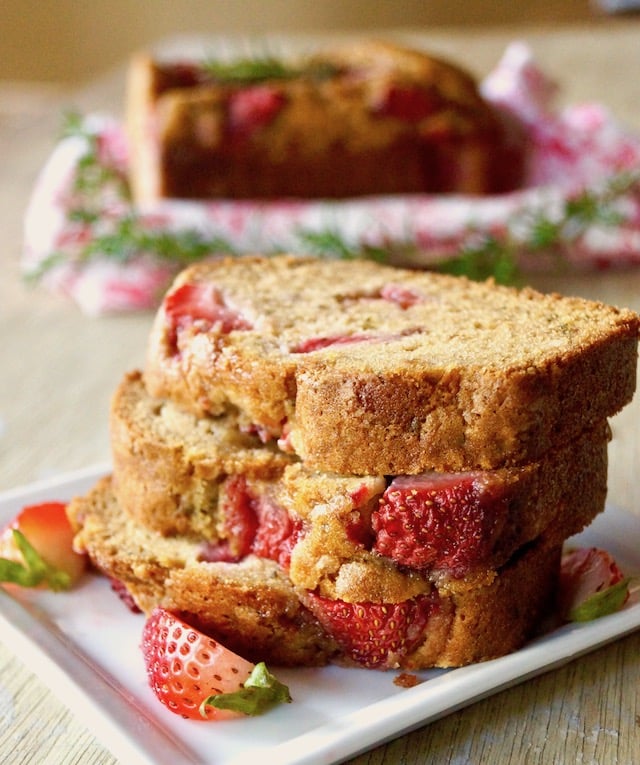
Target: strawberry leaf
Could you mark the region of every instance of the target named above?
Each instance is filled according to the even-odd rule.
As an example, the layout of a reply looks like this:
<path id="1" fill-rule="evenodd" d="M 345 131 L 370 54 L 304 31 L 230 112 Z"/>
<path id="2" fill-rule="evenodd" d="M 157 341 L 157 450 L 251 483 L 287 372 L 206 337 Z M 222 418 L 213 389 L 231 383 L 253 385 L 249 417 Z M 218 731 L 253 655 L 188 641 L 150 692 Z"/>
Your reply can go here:
<path id="1" fill-rule="evenodd" d="M 206 716 L 205 710 L 207 706 L 234 711 L 253 716 L 260 715 L 279 703 L 291 703 L 291 698 L 288 687 L 280 682 L 270 673 L 265 664 L 261 662 L 255 666 L 251 674 L 244 684 L 242 689 L 238 691 L 210 696 L 203 701 L 200 708 L 202 716 Z"/>
<path id="2" fill-rule="evenodd" d="M 9 582 L 24 587 L 38 587 L 42 582 L 54 591 L 68 590 L 71 585 L 71 577 L 67 573 L 48 564 L 26 538 L 22 532 L 14 528 L 12 532 L 14 544 L 22 555 L 24 563 L 0 557 L 0 582 Z"/>
<path id="3" fill-rule="evenodd" d="M 569 621 L 578 622 L 582 622 L 589 621 L 614 613 L 622 608 L 629 594 L 629 588 L 630 578 L 624 578 L 615 584 L 600 591 L 591 596 L 575 607 L 569 612 L 568 617 Z"/>

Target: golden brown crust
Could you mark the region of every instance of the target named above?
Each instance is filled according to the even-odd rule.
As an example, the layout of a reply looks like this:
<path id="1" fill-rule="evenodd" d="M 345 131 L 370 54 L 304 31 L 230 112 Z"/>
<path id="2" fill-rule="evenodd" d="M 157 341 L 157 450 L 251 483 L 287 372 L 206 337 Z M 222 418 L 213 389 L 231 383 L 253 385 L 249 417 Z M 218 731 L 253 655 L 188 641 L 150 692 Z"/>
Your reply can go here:
<path id="1" fill-rule="evenodd" d="M 557 590 L 557 581 L 562 546 L 548 547 L 541 545 L 533 545 L 514 558 L 491 583 L 442 600 L 447 605 L 441 614 L 446 627 L 441 627 L 443 635 L 440 642 L 435 642 L 432 635 L 427 635 L 427 640 L 402 662 L 405 669 L 418 669 L 427 666 L 456 667 L 497 658 L 518 649 L 539 630 L 545 619 L 553 614 Z"/>
<path id="2" fill-rule="evenodd" d="M 362 42 L 318 53 L 308 59 L 285 61 L 299 72 L 311 64 L 317 76 L 278 77 L 255 83 L 216 82 L 202 65 L 156 61 L 146 54 L 134 57 L 129 74 L 127 119 L 133 149 L 131 178 L 135 196 L 140 200 L 165 196 L 198 198 L 209 197 L 346 197 L 367 194 L 438 192 L 486 193 L 512 187 L 520 181 L 524 159 L 524 146 L 511 147 L 501 118 L 483 98 L 473 77 L 456 65 L 422 52 L 379 41 Z M 237 125 L 232 104 L 238 93 L 259 93 L 260 112 L 249 124 Z"/>
<path id="3" fill-rule="evenodd" d="M 175 340 L 162 307 L 158 313 L 150 339 L 144 381 L 153 395 L 169 398 L 200 413 L 236 411 L 241 421 L 279 437 L 285 428 L 289 444 L 310 468 L 342 474 L 411 474 L 431 470 L 489 469 L 535 461 L 552 447 L 567 443 L 621 409 L 631 398 L 635 389 L 639 318 L 634 312 L 586 300 L 514 289 L 447 276 L 395 269 L 368 262 L 332 262 L 280 256 L 217 261 L 192 267 L 179 275 L 169 296 L 185 285 L 216 285 L 225 302 L 247 319 L 254 329 L 224 333 L 195 324 L 182 329 Z M 370 339 L 302 352 L 296 350 L 317 339 L 354 337 Z M 409 306 L 383 296 L 390 287 L 415 293 L 417 300 Z"/>

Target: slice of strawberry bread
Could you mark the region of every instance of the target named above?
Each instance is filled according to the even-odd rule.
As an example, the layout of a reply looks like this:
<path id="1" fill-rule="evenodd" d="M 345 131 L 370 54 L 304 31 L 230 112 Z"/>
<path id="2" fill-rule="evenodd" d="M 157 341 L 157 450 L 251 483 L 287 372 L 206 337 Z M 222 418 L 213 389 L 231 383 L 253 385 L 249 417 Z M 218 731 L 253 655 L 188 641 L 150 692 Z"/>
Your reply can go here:
<path id="1" fill-rule="evenodd" d="M 151 395 L 172 400 L 198 414 L 233 414 L 242 428 L 297 454 L 309 468 L 338 474 L 393 475 L 496 468 L 536 461 L 552 448 L 565 445 L 620 410 L 631 399 L 635 388 L 639 318 L 634 312 L 586 300 L 474 282 L 465 279 L 392 268 L 371 262 L 304 259 L 285 256 L 220 259 L 190 267 L 179 275 L 159 308 L 149 342 L 144 377 Z"/>

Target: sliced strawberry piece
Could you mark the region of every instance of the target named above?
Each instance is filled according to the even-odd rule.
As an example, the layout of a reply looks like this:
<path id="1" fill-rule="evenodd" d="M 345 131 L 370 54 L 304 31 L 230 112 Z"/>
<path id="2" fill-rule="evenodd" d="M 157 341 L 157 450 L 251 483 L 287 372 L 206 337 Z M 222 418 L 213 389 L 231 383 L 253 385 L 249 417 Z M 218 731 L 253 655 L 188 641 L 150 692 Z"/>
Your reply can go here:
<path id="1" fill-rule="evenodd" d="M 248 330 L 252 328 L 251 323 L 238 311 L 227 305 L 221 292 L 214 284 L 183 284 L 165 297 L 164 310 L 168 328 L 169 343 L 175 350 L 177 343 L 177 336 L 182 329 L 189 326 L 194 326 L 204 332 L 216 327 L 218 332 L 222 334 L 227 334 L 235 330 Z"/>
<path id="2" fill-rule="evenodd" d="M 424 298 L 420 293 L 403 285 L 390 283 L 384 286 L 381 290 L 380 295 L 382 299 L 395 303 L 402 309 L 406 309 L 412 306 L 423 302 Z"/>
<path id="3" fill-rule="evenodd" d="M 352 510 L 345 522 L 345 531 L 347 536 L 352 543 L 364 549 L 371 549 L 375 539 L 372 531 L 370 522 L 367 521 L 359 510 Z"/>
<path id="4" fill-rule="evenodd" d="M 405 86 L 394 84 L 388 88 L 383 98 L 376 108 L 376 113 L 408 122 L 417 122 L 433 114 L 438 107 L 439 102 L 434 94 L 424 89 L 413 86 Z"/>
<path id="5" fill-rule="evenodd" d="M 616 562 L 608 552 L 599 548 L 592 547 L 575 549 L 564 553 L 562 558 L 559 585 L 559 612 L 564 619 L 581 621 L 601 616 L 616 610 L 622 606 L 628 597 L 628 587 L 616 587 L 627 583 Z M 608 592 L 612 597 L 605 597 Z"/>
<path id="6" fill-rule="evenodd" d="M 307 353 L 335 346 L 341 346 L 376 340 L 376 336 L 357 334 L 352 335 L 328 336 L 313 337 L 299 343 L 296 347 L 292 349 L 291 353 Z"/>
<path id="7" fill-rule="evenodd" d="M 241 714 L 258 714 L 278 702 L 290 700 L 289 691 L 272 677 L 263 665 L 255 665 L 234 653 L 212 638 L 184 622 L 181 618 L 161 608 L 155 608 L 145 623 L 142 635 L 142 651 L 149 683 L 157 698 L 171 711 L 184 717 L 197 720 L 223 719 Z M 262 685 L 254 684 L 258 669 Z"/>
<path id="8" fill-rule="evenodd" d="M 87 558 L 73 549 L 74 533 L 66 514 L 66 504 L 59 502 L 47 502 L 24 507 L 18 514 L 0 533 L 0 556 L 5 562 L 2 567 L 3 573 L 0 581 L 7 581 L 26 586 L 48 586 L 54 589 L 66 589 L 79 580 L 87 566 Z"/>
<path id="9" fill-rule="evenodd" d="M 286 98 L 281 89 L 269 84 L 260 84 L 241 89 L 232 93 L 229 98 L 228 107 L 228 113 L 229 127 L 233 134 L 246 137 L 259 128 L 268 124 L 276 117 L 286 102 Z"/>
<path id="10" fill-rule="evenodd" d="M 474 566 L 482 565 L 490 554 L 494 543 L 502 528 L 508 509 L 506 493 L 502 484 L 480 472 L 455 474 L 425 474 L 418 476 L 402 476 L 394 479 L 382 497 L 379 506 L 372 514 L 372 526 L 376 536 L 374 550 L 402 565 L 424 571 L 436 568 L 447 572 L 454 576 L 463 576 Z"/>
<path id="11" fill-rule="evenodd" d="M 291 518 L 285 509 L 279 506 L 269 496 L 257 496 L 253 494 L 244 477 L 238 476 L 228 480 L 225 485 L 223 505 L 224 523 L 223 539 L 218 542 L 207 544 L 202 550 L 199 556 L 200 560 L 212 562 L 220 561 L 229 562 L 238 562 L 251 553 L 275 561 L 285 568 L 289 568 L 292 549 L 302 535 L 303 527 L 301 519 Z"/>
<path id="12" fill-rule="evenodd" d="M 142 612 L 123 582 L 119 580 L 111 578 L 110 583 L 112 590 L 132 613 L 142 613 Z"/>
<path id="13" fill-rule="evenodd" d="M 303 525 L 301 519 L 291 517 L 286 510 L 265 496 L 260 503 L 258 527 L 252 548 L 253 553 L 258 556 L 276 561 L 282 568 L 289 568 L 292 550 L 303 534 Z"/>
<path id="14" fill-rule="evenodd" d="M 420 596 L 400 603 L 350 603 L 340 600 L 333 600 L 308 592 L 308 606 L 323 627 L 334 639 L 350 659 L 359 665 L 369 668 L 392 668 L 397 666 L 399 658 L 411 651 L 421 640 L 431 616 L 438 610 L 439 604 L 437 594 Z"/>
<path id="15" fill-rule="evenodd" d="M 216 561 L 237 562 L 250 553 L 258 525 L 258 517 L 255 502 L 248 489 L 245 476 L 233 476 L 225 481 L 221 503 L 221 509 L 223 518 L 221 534 L 222 539 L 218 542 L 206 545 L 200 555 L 201 560 L 212 562 Z"/>

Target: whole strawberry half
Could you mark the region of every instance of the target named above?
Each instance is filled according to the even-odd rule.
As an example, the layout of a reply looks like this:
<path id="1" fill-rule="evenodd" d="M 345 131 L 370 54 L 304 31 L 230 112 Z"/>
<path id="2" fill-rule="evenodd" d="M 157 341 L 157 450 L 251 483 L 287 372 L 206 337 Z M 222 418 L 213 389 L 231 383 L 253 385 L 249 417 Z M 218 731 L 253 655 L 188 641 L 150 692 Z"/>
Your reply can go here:
<path id="1" fill-rule="evenodd" d="M 568 550 L 563 553 L 559 582 L 558 604 L 560 616 L 569 621 L 588 621 L 614 612 L 620 609 L 629 597 L 629 579 L 624 576 L 617 563 L 607 551 L 596 547 Z"/>
<path id="2" fill-rule="evenodd" d="M 55 590 L 69 589 L 81 577 L 87 567 L 87 558 L 73 549 L 74 533 L 66 514 L 66 505 L 61 502 L 45 502 L 24 507 L 0 532 L 0 581 L 31 587 L 45 586 Z"/>
<path id="3" fill-rule="evenodd" d="M 385 492 L 372 516 L 372 527 L 376 537 L 373 549 L 399 564 L 423 571 L 434 569 L 443 570 L 456 577 L 463 576 L 473 567 L 481 565 L 487 560 L 500 533 L 508 512 L 508 499 L 503 484 L 480 472 L 452 474 L 423 474 L 419 476 L 403 476 L 395 478 Z"/>
<path id="4" fill-rule="evenodd" d="M 186 718 L 197 720 L 226 718 L 244 714 L 260 714 L 277 703 L 291 701 L 288 689 L 274 678 L 263 664 L 255 665 L 232 652 L 217 641 L 186 623 L 179 617 L 159 607 L 152 611 L 144 626 L 141 646 L 149 683 L 156 696 L 169 710 Z"/>
<path id="5" fill-rule="evenodd" d="M 314 593 L 307 593 L 307 604 L 320 623 L 353 662 L 363 667 L 383 669 L 396 667 L 400 658 L 417 646 L 425 632 L 430 618 L 439 608 L 438 594 L 420 596 L 400 603 L 353 603 L 325 598 Z"/>

